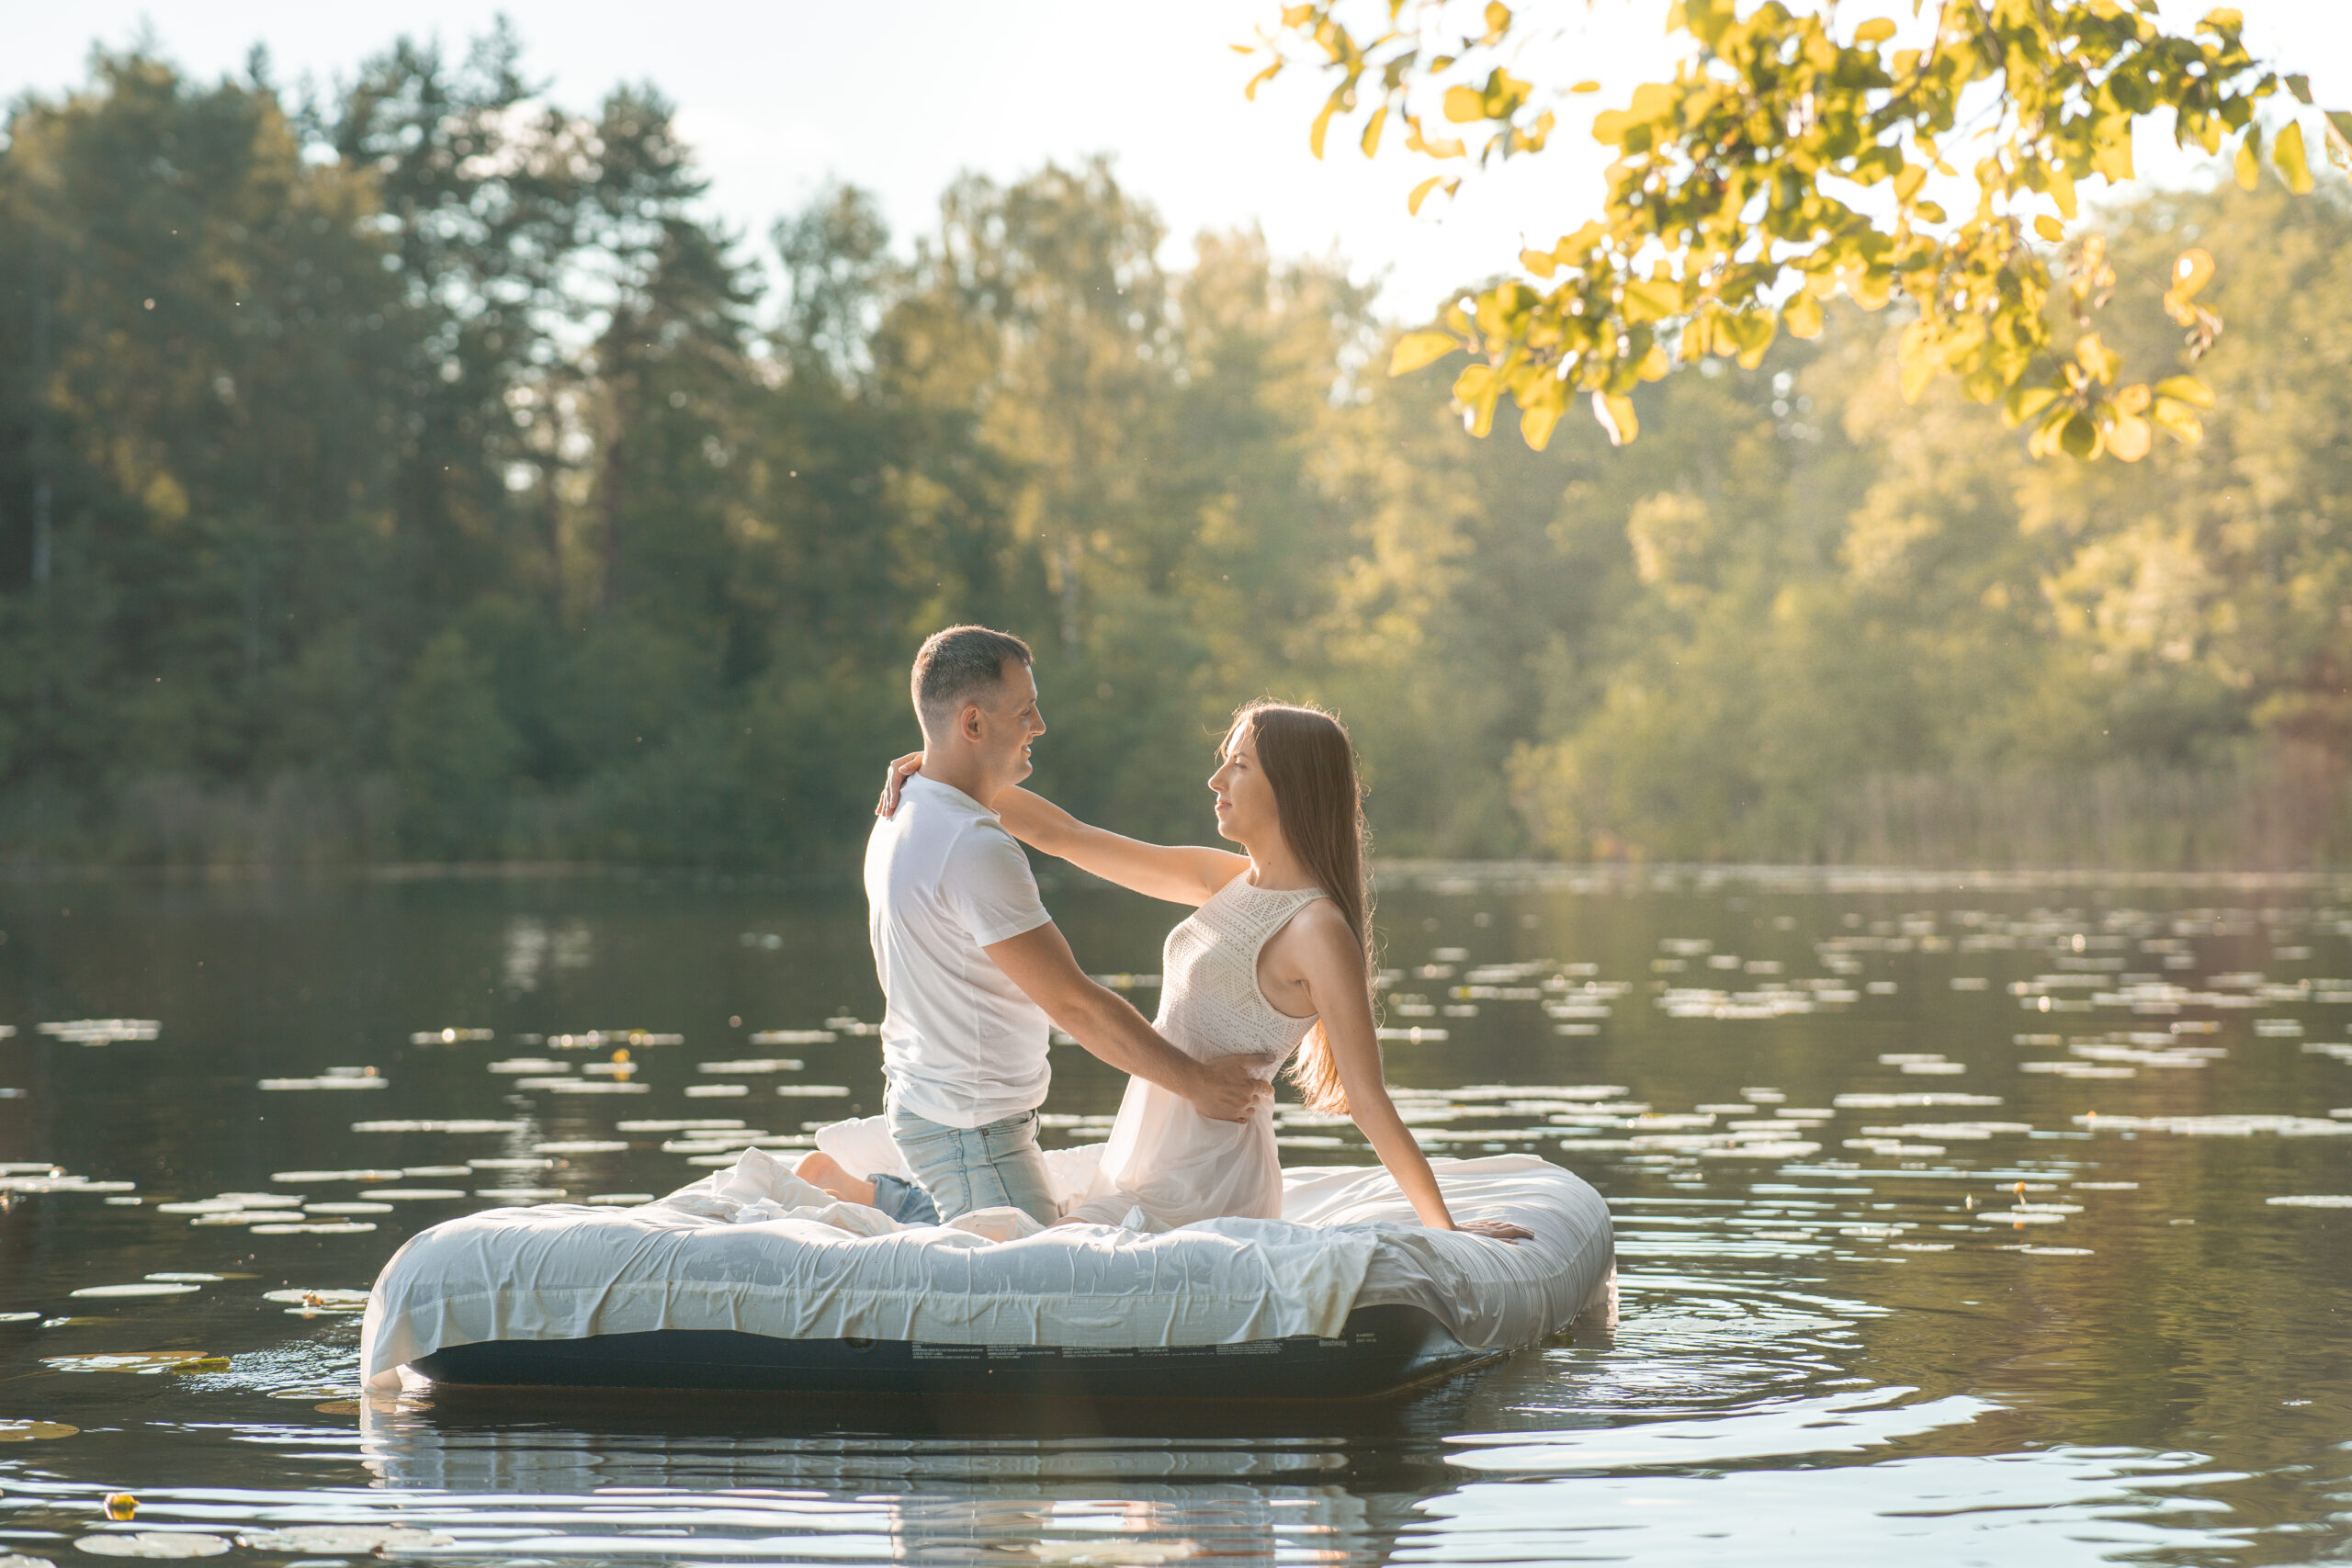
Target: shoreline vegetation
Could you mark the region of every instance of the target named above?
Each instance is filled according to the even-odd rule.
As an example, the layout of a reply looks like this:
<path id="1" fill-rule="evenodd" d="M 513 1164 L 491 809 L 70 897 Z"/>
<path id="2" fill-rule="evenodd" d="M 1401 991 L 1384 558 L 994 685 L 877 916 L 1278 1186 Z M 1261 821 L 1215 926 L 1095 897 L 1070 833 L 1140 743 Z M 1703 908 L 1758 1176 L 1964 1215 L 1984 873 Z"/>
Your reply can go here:
<path id="1" fill-rule="evenodd" d="M 2128 760 L 2078 772 L 2013 775 L 1871 774 L 1833 800 L 1818 842 L 1766 844 L 1712 863 L 1837 869 L 1913 868 L 1951 872 L 2218 874 L 2282 873 L 2352 866 L 2352 824 L 2345 765 L 2324 750 L 2283 746 L 2249 753 L 2232 770 L 2166 768 Z M 40 819 L 43 803 L 11 800 L 0 823 L 0 874 L 146 869 L 207 873 L 354 870 L 390 875 L 528 875 L 675 870 L 752 874 L 775 868 L 723 860 L 633 863 L 568 854 L 564 807 L 518 808 L 502 856 L 426 861 L 402 856 L 396 781 L 379 777 L 345 797 L 328 795 L 319 781 L 282 777 L 260 792 L 205 792 L 184 777 L 141 780 L 94 830 Z M 1410 875 L 1454 862 L 1499 867 L 1651 869 L 1711 863 L 1649 858 L 1631 845 L 1602 845 L 1612 853 L 1575 861 L 1536 850 L 1519 857 L 1384 856 L 1384 863 Z M 790 868 L 818 883 L 854 882 L 862 838 L 840 855 Z"/>
<path id="2" fill-rule="evenodd" d="M 2190 871 L 2352 865 L 2352 206 L 2342 190 L 2146 192 L 2105 212 L 2103 333 L 2136 365 L 2183 356 L 2157 299 L 2183 244 L 2211 251 L 2222 337 L 2195 370 L 2220 396 L 2202 441 L 2129 465 L 2034 461 L 2020 433 L 1944 385 L 1906 405 L 1884 344 L 1906 321 L 1838 306 L 1818 341 L 1781 340 L 1752 371 L 1711 362 L 1640 390 L 1641 441 L 1623 450 L 1575 420 L 1541 454 L 1465 436 L 1439 376 L 1382 377 L 1396 331 L 1341 260 L 1274 257 L 1256 233 L 1204 234 L 1177 266 L 1158 216 L 1104 162 L 955 184 L 922 232 L 894 239 L 870 197 L 836 186 L 756 239 L 719 228 L 660 94 L 636 86 L 583 111 L 548 101 L 503 31 L 460 58 L 404 42 L 307 99 L 266 74 L 196 83 L 153 54 L 98 54 L 84 88 L 12 105 L 0 156 L 0 867 L 659 864 L 832 880 L 854 866 L 880 762 L 910 743 L 903 671 L 925 632 L 967 618 L 1016 630 L 1037 647 L 1048 722 L 1036 783 L 1081 816 L 1151 838 L 1200 836 L 1212 745 L 1236 705 L 1262 694 L 1327 704 L 1347 717 L 1364 759 L 1378 847 L 1397 862 L 1700 863 Z"/>

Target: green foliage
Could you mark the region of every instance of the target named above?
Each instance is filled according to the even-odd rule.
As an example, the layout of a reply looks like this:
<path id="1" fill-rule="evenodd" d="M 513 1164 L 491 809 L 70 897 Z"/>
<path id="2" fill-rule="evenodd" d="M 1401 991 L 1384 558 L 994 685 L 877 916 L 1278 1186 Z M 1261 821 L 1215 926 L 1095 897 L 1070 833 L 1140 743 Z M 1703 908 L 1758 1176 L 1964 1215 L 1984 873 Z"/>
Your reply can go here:
<path id="1" fill-rule="evenodd" d="M 1505 395 L 1518 404 L 1524 440 L 1540 449 L 1578 393 L 1614 443 L 1635 437 L 1634 388 L 1713 355 L 1755 369 L 1782 330 L 1800 339 L 1819 334 L 1827 301 L 1841 296 L 1874 311 L 1899 294 L 1917 312 L 1897 345 L 1906 401 L 1949 373 L 1969 397 L 2034 426 L 2034 452 L 2140 460 L 2159 431 L 2193 444 L 2210 394 L 2190 376 L 2119 386 L 2121 363 L 2088 328 L 2088 305 L 2106 301 L 2096 234 L 2061 250 L 2069 277 L 2062 286 L 2036 236 L 2055 245 L 2081 218 L 2079 186 L 2132 179 L 2134 130 L 2145 120 L 2169 118 L 2177 142 L 2215 153 L 2232 137 L 2242 184 L 2260 177 L 2258 106 L 2286 91 L 2308 105 L 2305 84 L 2261 67 L 2243 47 L 2241 14 L 2222 7 L 2179 33 L 2159 22 L 2153 0 L 1944 0 L 1920 26 L 1873 17 L 1840 37 L 1835 6 L 1674 0 L 1666 25 L 1692 46 L 1671 82 L 1648 84 L 1591 121 L 1594 139 L 1615 151 L 1599 215 L 1551 243 L 1520 252 L 1521 276 L 1491 285 L 1443 310 L 1435 327 L 1399 341 L 1390 372 L 1402 375 L 1466 348 L 1453 394 L 1472 434 L 1485 436 Z M 1423 115 L 1485 130 L 1480 164 L 1544 150 L 1563 99 L 1596 85 L 1533 84 L 1510 70 L 1542 28 L 1541 16 L 1489 3 L 1466 30 L 1455 0 L 1307 0 L 1285 6 L 1258 51 L 1268 59 L 1249 90 L 1293 64 L 1332 81 L 1309 136 L 1318 158 L 1334 115 L 1362 114 L 1368 157 L 1391 116 L 1408 128 L 1408 151 L 1443 161 L 1471 155 L 1462 139 L 1424 135 Z M 2312 188 L 2301 125 L 2289 118 L 2270 144 L 2278 175 L 2298 195 Z M 2201 354 L 2221 322 L 2190 303 L 2206 275 L 2177 276 L 2166 298 Z M 2314 116 L 2333 158 L 2352 166 L 2351 117 Z M 1439 175 L 1415 187 L 1409 207 L 1460 183 Z M 2064 342 L 2052 303 L 2064 296 L 2079 323 Z M 1936 197 L 1955 191 L 1973 197 L 1956 219 Z"/>
<path id="2" fill-rule="evenodd" d="M 1565 421 L 1544 450 L 1466 444 L 1442 383 L 1379 370 L 1456 344 L 1387 332 L 1340 265 L 1283 261 L 1252 234 L 1202 235 L 1174 270 L 1157 215 L 1098 163 L 953 186 L 934 224 L 894 248 L 870 197 L 833 188 L 775 227 L 773 292 L 743 243 L 697 215 L 700 180 L 648 88 L 575 115 L 538 97 L 500 34 L 456 62 L 406 45 L 367 65 L 339 99 L 291 113 L 266 82 L 192 85 L 153 59 L 106 58 L 86 92 L 17 107 L 0 158 L 0 840 L 14 852 L 116 858 L 556 857 L 846 871 L 856 863 L 879 762 L 913 742 L 904 671 L 922 635 L 960 618 L 1009 626 L 1038 647 L 1047 719 L 1038 782 L 1078 811 L 1135 833 L 1201 840 L 1212 743 L 1235 705 L 1263 694 L 1335 705 L 1361 739 L 1384 854 L 1826 856 L 1884 841 L 1888 813 L 1948 814 L 1947 780 L 2125 781 L 2112 798 L 2237 799 L 2289 750 L 2325 818 L 2352 748 L 2352 220 L 2335 191 L 2151 197 L 2071 238 L 2088 300 L 2116 291 L 2083 369 L 2148 359 L 2226 315 L 2195 387 L 2153 385 L 2140 416 L 2199 425 L 2135 466 L 2036 464 L 1997 415 L 1932 380 L 1905 406 L 1883 318 L 1827 303 L 1819 333 L 1611 395 L 1617 433 Z"/>

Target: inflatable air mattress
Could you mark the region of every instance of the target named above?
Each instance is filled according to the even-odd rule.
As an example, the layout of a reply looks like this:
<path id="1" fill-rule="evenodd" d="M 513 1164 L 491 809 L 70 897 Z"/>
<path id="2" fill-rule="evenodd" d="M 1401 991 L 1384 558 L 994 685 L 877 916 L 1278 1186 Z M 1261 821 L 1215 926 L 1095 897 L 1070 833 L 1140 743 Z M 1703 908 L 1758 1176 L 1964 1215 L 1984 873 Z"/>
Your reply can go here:
<path id="1" fill-rule="evenodd" d="M 495 1209 L 429 1226 L 397 1251 L 375 1284 L 363 1325 L 363 1375 L 378 1392 L 419 1385 L 772 1390 L 837 1395 L 1081 1394 L 1097 1398 L 1352 1398 L 1391 1393 L 1545 1338 L 1607 1298 L 1614 1275 L 1609 1216 L 1600 1195 L 1574 1174 L 1530 1155 L 1431 1162 L 1455 1216 L 1510 1219 L 1534 1234 L 1517 1245 L 1422 1228 L 1384 1169 L 1321 1167 L 1287 1170 L 1282 1220 L 1220 1218 L 1153 1234 L 1138 1212 L 1129 1224 L 1039 1227 L 1015 1210 L 987 1210 L 943 1226 L 904 1226 L 800 1182 L 783 1157 L 752 1147 L 727 1168 L 654 1202 L 626 1210 L 560 1204 Z M 1101 1145 L 1048 1154 L 1056 1186 L 1082 1190 Z M 833 1148 L 873 1134 L 853 1122 L 825 1140 Z"/>

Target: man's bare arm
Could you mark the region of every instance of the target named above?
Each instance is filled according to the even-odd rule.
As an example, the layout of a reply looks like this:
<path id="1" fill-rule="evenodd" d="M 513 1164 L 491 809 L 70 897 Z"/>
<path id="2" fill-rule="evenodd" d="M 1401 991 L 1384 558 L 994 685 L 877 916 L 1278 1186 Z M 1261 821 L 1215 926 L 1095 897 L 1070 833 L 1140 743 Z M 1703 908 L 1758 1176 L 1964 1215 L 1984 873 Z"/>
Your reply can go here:
<path id="1" fill-rule="evenodd" d="M 982 949 L 995 964 L 1057 1024 L 1087 1050 L 1114 1067 L 1145 1078 L 1184 1097 L 1205 1117 L 1236 1122 L 1246 1120 L 1258 1105 L 1271 1099 L 1271 1086 L 1251 1073 L 1267 1066 L 1267 1057 L 1236 1055 L 1205 1064 L 1185 1054 L 1162 1038 L 1126 1000 L 1091 980 L 1081 971 L 1058 927 L 1051 922 Z"/>

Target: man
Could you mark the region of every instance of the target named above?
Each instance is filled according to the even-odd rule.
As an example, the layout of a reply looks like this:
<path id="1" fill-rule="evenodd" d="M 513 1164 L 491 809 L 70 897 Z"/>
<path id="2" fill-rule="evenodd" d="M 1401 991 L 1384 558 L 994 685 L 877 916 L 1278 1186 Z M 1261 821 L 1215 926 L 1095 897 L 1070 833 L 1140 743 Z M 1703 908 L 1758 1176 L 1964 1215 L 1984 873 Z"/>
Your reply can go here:
<path id="1" fill-rule="evenodd" d="M 803 1159 L 799 1173 L 820 1187 L 873 1205 L 904 1223 L 936 1223 L 978 1209 L 1010 1204 L 1049 1224 L 1057 1217 L 1036 1143 L 1037 1111 L 1050 1084 L 1048 1049 L 1053 1023 L 1105 1063 L 1180 1093 L 1205 1115 L 1240 1122 L 1271 1093 L 1254 1055 L 1202 1063 L 1168 1043 L 1123 998 L 1087 978 L 1043 905 L 1025 854 L 990 809 L 999 794 L 1030 775 L 1030 745 L 1045 732 L 1029 647 L 1015 637 L 971 625 L 934 633 L 916 656 L 910 687 L 924 741 L 922 771 L 907 780 L 895 813 L 876 822 L 864 867 L 873 950 L 888 1005 L 882 1028 L 888 1127 L 916 1181 L 878 1174 L 869 1185 L 821 1153 Z"/>

